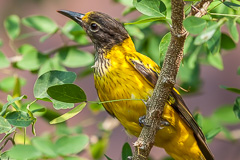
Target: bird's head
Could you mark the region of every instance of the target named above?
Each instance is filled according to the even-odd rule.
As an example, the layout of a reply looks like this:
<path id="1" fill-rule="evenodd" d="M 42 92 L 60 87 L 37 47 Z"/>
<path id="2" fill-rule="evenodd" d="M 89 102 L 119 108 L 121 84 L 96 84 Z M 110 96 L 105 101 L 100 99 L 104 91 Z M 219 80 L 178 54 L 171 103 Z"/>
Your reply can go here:
<path id="1" fill-rule="evenodd" d="M 129 36 L 126 30 L 120 22 L 111 17 L 106 14 L 99 12 L 92 11 L 85 14 L 64 10 L 59 10 L 58 12 L 70 18 L 79 24 L 86 32 L 91 39 L 95 46 L 98 51 L 99 49 L 104 50 L 111 49 L 114 45 L 119 44 L 129 37 Z"/>

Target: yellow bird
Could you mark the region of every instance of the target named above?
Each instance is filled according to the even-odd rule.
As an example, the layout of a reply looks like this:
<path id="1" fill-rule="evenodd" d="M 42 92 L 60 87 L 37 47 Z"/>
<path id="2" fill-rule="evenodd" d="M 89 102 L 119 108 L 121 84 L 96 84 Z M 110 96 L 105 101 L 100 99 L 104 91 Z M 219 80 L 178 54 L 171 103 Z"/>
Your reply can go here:
<path id="1" fill-rule="evenodd" d="M 148 99 L 152 94 L 160 72 L 160 68 L 155 62 L 146 56 L 141 54 L 136 51 L 133 42 L 128 33 L 122 24 L 104 13 L 92 11 L 85 14 L 64 10 L 57 11 L 70 18 L 79 24 L 86 32 L 92 41 L 97 52 L 95 56 L 94 73 L 95 86 L 100 100 L 105 101 L 123 99 L 134 99 L 132 100 L 125 100 L 112 102 L 103 104 L 107 112 L 112 116 L 117 118 L 124 127 L 128 133 L 138 137 L 142 129 L 142 125 L 139 125 L 139 121 L 146 113 L 146 107 L 144 102 L 135 99 Z M 176 160 L 213 160 L 214 158 L 208 146 L 204 135 L 176 89 L 173 89 L 169 98 L 169 100 L 166 104 L 162 115 L 163 123 L 160 130 L 157 132 L 154 145 L 164 148 L 167 153 Z"/>

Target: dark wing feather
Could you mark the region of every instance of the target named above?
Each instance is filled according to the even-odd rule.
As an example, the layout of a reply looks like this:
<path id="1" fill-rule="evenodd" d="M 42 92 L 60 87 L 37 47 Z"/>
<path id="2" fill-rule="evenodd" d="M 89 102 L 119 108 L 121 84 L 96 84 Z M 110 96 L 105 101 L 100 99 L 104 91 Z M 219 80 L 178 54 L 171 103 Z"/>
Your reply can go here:
<path id="1" fill-rule="evenodd" d="M 171 105 L 175 110 L 175 111 L 179 113 L 179 114 L 189 127 L 192 128 L 194 135 L 195 138 L 199 147 L 202 152 L 204 156 L 207 160 L 214 160 L 214 157 L 209 148 L 206 142 L 205 136 L 204 135 L 202 131 L 193 117 L 191 113 L 188 109 L 181 96 L 180 96 L 174 89 L 171 94 L 174 98 L 175 99 L 175 103 Z"/>
<path id="2" fill-rule="evenodd" d="M 175 102 L 171 105 L 174 109 L 177 113 L 178 112 L 181 117 L 186 123 L 191 129 L 192 127 L 193 132 L 199 147 L 202 152 L 204 156 L 207 160 L 214 160 L 214 157 L 211 152 L 206 142 L 205 136 L 204 135 L 202 131 L 194 119 L 191 113 L 184 102 L 181 96 L 173 89 L 170 96 L 172 96 L 175 100 Z M 130 57 L 127 57 L 128 62 L 143 76 L 151 86 L 155 87 L 157 80 L 159 75 L 160 69 L 152 68 L 147 68 L 140 58 L 141 57 L 132 56 L 128 56 Z M 144 58 L 146 58 L 145 55 Z M 152 63 L 156 64 L 153 62 L 152 62 Z"/>

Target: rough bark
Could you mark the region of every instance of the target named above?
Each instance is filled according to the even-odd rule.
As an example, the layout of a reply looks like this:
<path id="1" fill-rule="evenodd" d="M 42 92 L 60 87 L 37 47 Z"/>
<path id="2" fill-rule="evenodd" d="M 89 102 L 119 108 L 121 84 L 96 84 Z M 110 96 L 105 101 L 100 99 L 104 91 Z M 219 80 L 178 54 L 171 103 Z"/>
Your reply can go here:
<path id="1" fill-rule="evenodd" d="M 172 10 L 172 17 L 171 15 L 172 20 L 171 39 L 166 55 L 161 72 L 153 93 L 152 97 L 148 100 L 146 105 L 147 107 L 146 120 L 145 118 L 146 125 L 144 126 L 138 139 L 134 144 L 135 148 L 134 154 L 132 158 L 134 160 L 146 160 L 149 154 L 154 143 L 155 135 L 159 128 L 161 120 L 161 116 L 165 103 L 168 99 L 169 95 L 173 88 L 175 83 L 176 77 L 183 55 L 184 43 L 188 33 L 183 26 L 183 21 L 185 17 L 184 8 L 184 0 L 171 0 Z M 203 0 L 193 6 L 190 14 L 188 15 L 193 15 L 199 17 L 205 15 L 208 7 L 213 0 Z"/>

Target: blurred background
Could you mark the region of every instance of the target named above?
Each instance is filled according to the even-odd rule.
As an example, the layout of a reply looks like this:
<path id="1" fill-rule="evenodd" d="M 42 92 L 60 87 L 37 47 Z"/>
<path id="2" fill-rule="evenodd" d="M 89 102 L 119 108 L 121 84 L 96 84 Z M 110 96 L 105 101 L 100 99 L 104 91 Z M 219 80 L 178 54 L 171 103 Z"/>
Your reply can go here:
<path id="1" fill-rule="evenodd" d="M 1 50 L 8 58 L 15 56 L 15 53 L 8 43 L 9 41 L 8 37 L 4 29 L 3 22 L 6 17 L 12 14 L 16 14 L 21 18 L 32 15 L 44 15 L 54 20 L 58 25 L 62 26 L 69 20 L 55 11 L 62 9 L 70 10 L 85 13 L 91 11 L 98 11 L 106 13 L 118 19 L 122 22 L 128 22 L 141 15 L 136 11 L 126 16 L 122 16 L 122 13 L 125 7 L 122 5 L 111 0 L 67 0 L 20 0 L 2 0 L 0 3 L 0 38 L 3 40 L 4 44 Z M 240 76 L 236 74 L 237 69 L 240 65 L 240 45 L 237 45 L 237 47 L 229 52 L 222 51 L 224 67 L 222 71 L 207 65 L 200 65 L 200 76 L 202 83 L 199 91 L 192 94 L 183 95 L 183 98 L 189 108 L 192 112 L 199 110 L 205 116 L 211 115 L 214 110 L 220 106 L 226 104 L 233 104 L 237 96 L 238 95 L 220 88 L 218 86 L 223 85 L 239 88 L 240 84 Z M 217 160 L 240 159 L 240 151 L 239 153 L 240 144 L 239 140 L 232 142 L 218 136 L 210 143 L 210 147 Z M 115 160 L 121 160 L 121 147 L 127 140 L 131 145 L 137 138 L 127 136 L 122 126 L 119 126 L 113 130 L 108 148 L 105 154 Z M 64 43 L 59 35 L 55 35 L 48 39 L 43 43 L 39 43 L 39 39 L 40 35 L 29 38 L 15 41 L 13 45 L 17 48 L 24 43 L 29 43 L 37 48 L 43 53 L 61 46 Z M 0 71 L 0 80 L 7 76 L 17 74 L 21 77 L 24 77 L 27 81 L 26 85 L 23 87 L 22 94 L 27 95 L 29 99 L 34 99 L 32 89 L 37 78 L 37 74 L 31 74 L 31 72 L 25 71 L 11 67 Z M 106 117 L 110 117 L 106 112 L 102 112 L 99 114 L 93 114 L 89 109 L 85 108 L 85 110 L 78 115 L 74 117 L 67 122 L 68 126 L 73 126 L 84 123 L 93 117 L 101 121 Z M 76 84 L 80 86 L 86 92 L 88 99 L 93 101 L 97 99 L 97 96 L 92 75 L 87 76 L 76 80 Z M 42 119 L 38 119 L 36 126 L 36 132 L 38 136 L 47 132 L 54 132 L 55 127 L 52 126 Z M 151 152 L 152 159 L 160 159 L 166 156 L 166 154 L 164 150 L 154 147 Z M 91 136 L 92 135 L 96 135 L 96 129 L 93 124 L 93 127 L 88 127 L 83 131 Z M 155 28 L 157 32 L 162 34 L 166 32 L 166 28 L 158 24 Z M 7 94 L 3 92 L 0 92 L 0 101 L 5 103 Z M 88 46 L 81 49 L 91 52 L 95 52 L 93 46 Z M 238 130 L 238 135 L 240 135 L 240 125 L 235 125 L 230 127 L 233 129 Z M 77 68 L 75 69 L 68 69 L 78 73 L 82 72 L 82 68 Z M 29 32 L 30 29 L 26 27 L 22 27 L 22 32 Z M 49 103 L 42 103 L 50 108 L 53 106 Z M 89 157 L 87 153 L 83 153 L 83 157 Z M 60 110 L 63 114 L 65 111 Z M 224 27 L 222 29 L 228 31 Z M 33 136 L 30 132 L 29 136 Z"/>

